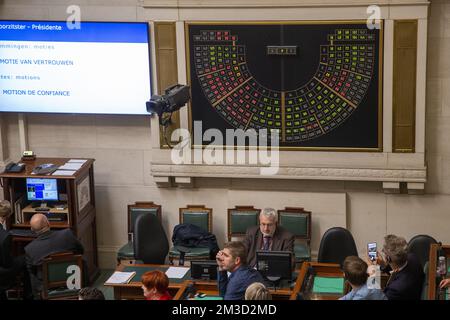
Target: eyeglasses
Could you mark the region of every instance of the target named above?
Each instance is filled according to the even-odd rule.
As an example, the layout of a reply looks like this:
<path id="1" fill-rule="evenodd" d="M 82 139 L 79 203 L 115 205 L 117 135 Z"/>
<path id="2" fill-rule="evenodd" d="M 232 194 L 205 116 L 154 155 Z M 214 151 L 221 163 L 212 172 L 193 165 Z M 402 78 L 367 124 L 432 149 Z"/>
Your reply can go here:
<path id="1" fill-rule="evenodd" d="M 260 223 L 260 226 L 265 227 L 270 227 L 275 226 L 275 223 L 271 223 L 267 224 Z"/>

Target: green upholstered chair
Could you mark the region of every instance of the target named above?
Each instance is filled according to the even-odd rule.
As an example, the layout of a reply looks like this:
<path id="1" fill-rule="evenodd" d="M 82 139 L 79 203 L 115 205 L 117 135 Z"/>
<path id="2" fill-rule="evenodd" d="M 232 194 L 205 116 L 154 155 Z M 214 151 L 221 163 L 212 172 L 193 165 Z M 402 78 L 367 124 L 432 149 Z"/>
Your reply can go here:
<path id="1" fill-rule="evenodd" d="M 158 205 L 153 202 L 135 202 L 135 204 L 128 205 L 128 242 L 119 249 L 117 255 L 117 263 L 120 264 L 122 260 L 135 260 L 133 244 L 134 230 L 133 230 L 137 217 L 143 214 L 150 213 L 156 215 L 161 222 L 161 205 Z"/>
<path id="2" fill-rule="evenodd" d="M 186 223 L 195 225 L 211 233 L 212 231 L 212 208 L 207 208 L 203 205 L 189 205 L 185 208 L 179 208 L 179 223 L 181 224 Z M 185 260 L 210 260 L 210 252 L 209 248 L 201 247 L 190 247 L 188 252 L 185 253 Z M 180 251 L 174 247 L 172 247 L 169 252 L 169 260 L 172 265 L 174 260 L 180 258 Z"/>
<path id="3" fill-rule="evenodd" d="M 42 280 L 43 278 L 41 296 L 43 300 L 78 300 L 78 293 L 83 285 L 83 264 L 82 255 L 76 254 L 69 252 L 65 252 L 48 256 L 43 262 L 42 267 Z M 75 265 L 78 266 L 80 277 L 79 282 L 80 288 L 70 289 L 67 286 L 67 279 L 75 273 L 68 268 Z"/>
<path id="4" fill-rule="evenodd" d="M 311 242 L 311 212 L 306 211 L 302 208 L 294 207 L 287 207 L 283 210 L 278 210 L 278 224 L 282 226 L 288 230 L 295 235 L 296 240 L 294 245 L 294 249 L 295 259 L 296 263 L 300 263 L 304 261 L 310 261 L 311 257 L 310 240 Z"/>
<path id="5" fill-rule="evenodd" d="M 252 206 L 235 206 L 237 207 L 228 209 L 228 232 L 227 230 L 228 237 L 228 241 L 231 241 L 233 237 L 245 237 L 246 232 L 248 228 L 259 224 L 258 220 L 260 209 L 257 209 Z"/>

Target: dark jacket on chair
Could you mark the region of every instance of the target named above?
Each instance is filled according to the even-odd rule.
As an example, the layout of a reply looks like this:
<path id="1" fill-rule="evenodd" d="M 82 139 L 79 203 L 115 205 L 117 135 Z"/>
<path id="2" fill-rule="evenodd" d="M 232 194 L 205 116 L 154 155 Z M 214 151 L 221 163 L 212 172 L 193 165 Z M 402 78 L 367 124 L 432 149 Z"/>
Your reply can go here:
<path id="1" fill-rule="evenodd" d="M 420 263 L 414 254 L 408 254 L 407 265 L 401 270 L 392 274 L 387 283 L 384 292 L 388 299 L 389 300 L 420 300 L 424 276 L 424 274 Z M 390 266 L 382 271 L 386 272 L 390 271 Z"/>
<path id="2" fill-rule="evenodd" d="M 179 224 L 175 226 L 173 232 L 172 241 L 174 246 L 195 247 L 205 247 L 209 248 L 210 252 L 210 258 L 214 260 L 219 249 L 215 235 L 208 232 L 197 226 L 192 224 Z"/>
<path id="3" fill-rule="evenodd" d="M 260 230 L 260 226 L 254 226 L 247 229 L 246 236 L 243 242 L 247 249 L 247 261 L 248 265 L 252 268 L 256 265 L 256 251 L 259 251 L 261 249 L 263 242 L 263 236 Z M 272 244 L 271 251 L 290 251 L 294 256 L 294 248 L 295 236 L 290 232 L 281 226 L 277 226 L 276 230 L 272 237 Z M 293 262 L 295 259 L 293 256 Z"/>
<path id="4" fill-rule="evenodd" d="M 39 298 L 39 292 L 41 291 L 42 283 L 42 275 L 38 272 L 38 268 L 43 262 L 44 258 L 52 254 L 67 252 L 72 252 L 76 254 L 83 254 L 83 248 L 80 242 L 75 237 L 70 229 L 66 229 L 59 231 L 48 231 L 41 234 L 25 247 L 25 257 L 28 270 L 30 275 L 34 298 Z"/>

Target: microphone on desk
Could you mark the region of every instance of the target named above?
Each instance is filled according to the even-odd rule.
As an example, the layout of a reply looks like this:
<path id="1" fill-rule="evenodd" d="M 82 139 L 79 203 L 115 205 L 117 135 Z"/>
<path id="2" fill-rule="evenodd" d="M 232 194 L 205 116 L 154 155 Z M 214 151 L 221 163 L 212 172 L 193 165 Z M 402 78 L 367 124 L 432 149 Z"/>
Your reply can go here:
<path id="1" fill-rule="evenodd" d="M 185 252 L 181 251 L 180 252 L 179 266 L 184 266 L 184 264 Z"/>
<path id="2" fill-rule="evenodd" d="M 182 246 L 175 246 L 176 249 L 180 252 L 179 265 L 180 266 L 184 266 L 184 264 L 185 254 L 190 251 L 190 249 L 186 247 Z"/>

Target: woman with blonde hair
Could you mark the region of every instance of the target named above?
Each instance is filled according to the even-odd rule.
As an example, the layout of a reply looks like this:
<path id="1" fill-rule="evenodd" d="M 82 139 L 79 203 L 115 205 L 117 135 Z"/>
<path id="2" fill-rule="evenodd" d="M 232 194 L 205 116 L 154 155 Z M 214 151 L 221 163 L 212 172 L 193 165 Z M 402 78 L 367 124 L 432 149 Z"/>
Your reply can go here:
<path id="1" fill-rule="evenodd" d="M 245 300 L 272 300 L 272 297 L 269 291 L 265 286 L 265 285 L 259 282 L 255 282 L 250 285 L 246 290 L 245 295 Z"/>

